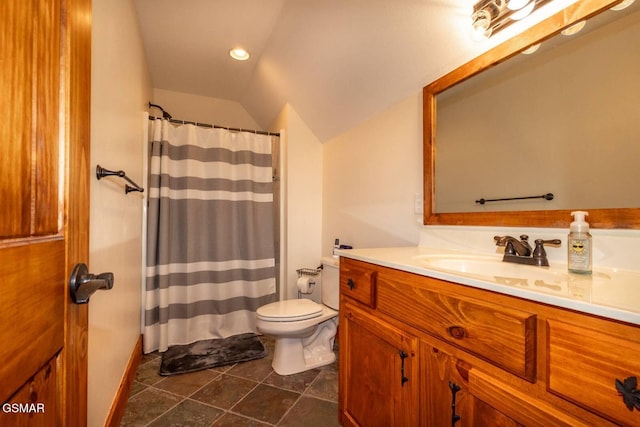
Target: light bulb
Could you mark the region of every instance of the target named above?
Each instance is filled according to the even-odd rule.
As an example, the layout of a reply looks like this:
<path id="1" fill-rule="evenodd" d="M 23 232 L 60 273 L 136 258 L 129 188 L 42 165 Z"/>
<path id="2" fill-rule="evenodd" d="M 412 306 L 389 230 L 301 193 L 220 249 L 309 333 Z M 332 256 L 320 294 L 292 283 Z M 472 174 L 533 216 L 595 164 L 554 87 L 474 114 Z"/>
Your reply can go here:
<path id="1" fill-rule="evenodd" d="M 511 0 L 507 2 L 507 8 L 511 10 L 519 10 L 523 8 L 528 5 L 531 0 Z"/>
<path id="2" fill-rule="evenodd" d="M 520 20 L 528 16 L 533 10 L 535 6 L 535 0 L 531 0 L 528 4 L 510 15 L 511 20 Z"/>
<path id="3" fill-rule="evenodd" d="M 473 25 L 474 34 L 479 38 L 488 38 L 491 34 L 490 24 L 491 22 L 491 16 L 487 11 L 483 10 L 479 10 L 472 15 L 473 20 L 472 27 Z"/>

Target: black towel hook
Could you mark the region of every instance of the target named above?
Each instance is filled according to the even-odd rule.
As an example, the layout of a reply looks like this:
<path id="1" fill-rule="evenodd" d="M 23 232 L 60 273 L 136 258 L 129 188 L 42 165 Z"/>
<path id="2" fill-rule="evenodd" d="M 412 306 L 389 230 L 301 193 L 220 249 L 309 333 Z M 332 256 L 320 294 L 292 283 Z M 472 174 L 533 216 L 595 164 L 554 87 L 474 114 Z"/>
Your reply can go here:
<path id="1" fill-rule="evenodd" d="M 127 177 L 125 172 L 121 170 L 117 171 L 108 170 L 104 168 L 97 164 L 96 169 L 96 176 L 99 181 L 102 177 L 111 176 L 117 176 L 124 179 L 132 185 L 125 184 L 125 195 L 133 191 L 144 192 L 144 188 L 141 187 L 129 178 Z"/>

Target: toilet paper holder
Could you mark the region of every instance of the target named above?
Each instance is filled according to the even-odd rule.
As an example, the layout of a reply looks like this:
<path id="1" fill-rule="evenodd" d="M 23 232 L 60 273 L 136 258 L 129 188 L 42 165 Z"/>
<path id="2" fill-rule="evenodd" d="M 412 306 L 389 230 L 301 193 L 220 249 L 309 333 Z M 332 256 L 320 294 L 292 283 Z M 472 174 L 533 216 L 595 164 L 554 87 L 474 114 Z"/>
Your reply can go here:
<path id="1" fill-rule="evenodd" d="M 299 289 L 298 292 L 298 298 L 302 298 L 302 294 L 309 294 L 313 293 L 313 289 L 316 283 L 316 278 L 321 273 L 322 267 L 321 266 L 317 268 L 302 268 L 296 270 L 298 276 L 298 280 L 305 279 L 308 284 L 308 288 L 303 291 Z"/>

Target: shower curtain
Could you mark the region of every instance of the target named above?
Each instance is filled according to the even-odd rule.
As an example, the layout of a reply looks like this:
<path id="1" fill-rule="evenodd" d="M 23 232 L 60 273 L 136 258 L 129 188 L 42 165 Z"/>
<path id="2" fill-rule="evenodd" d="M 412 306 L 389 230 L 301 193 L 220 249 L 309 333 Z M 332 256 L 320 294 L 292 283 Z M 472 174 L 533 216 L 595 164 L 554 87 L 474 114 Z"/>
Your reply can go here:
<path id="1" fill-rule="evenodd" d="M 144 325 L 144 352 L 164 351 L 170 346 L 255 331 L 255 309 L 275 299 L 276 286 L 275 277 L 272 163 L 271 148 L 273 136 L 198 127 L 192 124 L 175 126 L 164 120 L 155 120 L 151 126 L 151 153 L 149 169 L 149 202 L 147 212 L 147 256 Z"/>

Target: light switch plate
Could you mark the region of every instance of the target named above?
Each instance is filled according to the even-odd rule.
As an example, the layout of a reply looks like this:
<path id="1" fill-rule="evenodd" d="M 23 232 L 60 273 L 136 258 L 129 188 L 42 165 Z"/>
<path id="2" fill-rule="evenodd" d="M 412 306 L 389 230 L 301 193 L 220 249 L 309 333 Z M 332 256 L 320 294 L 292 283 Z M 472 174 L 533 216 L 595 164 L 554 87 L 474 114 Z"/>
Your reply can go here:
<path id="1" fill-rule="evenodd" d="M 420 193 L 415 193 L 414 196 L 414 213 L 418 215 L 419 214 L 423 214 L 423 201 L 422 194 Z"/>

